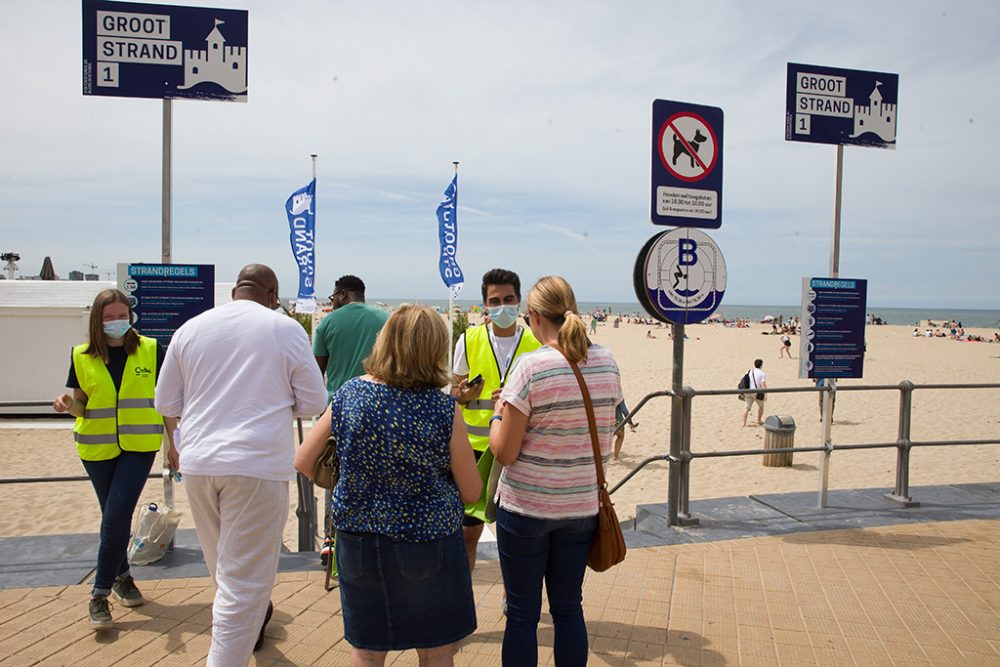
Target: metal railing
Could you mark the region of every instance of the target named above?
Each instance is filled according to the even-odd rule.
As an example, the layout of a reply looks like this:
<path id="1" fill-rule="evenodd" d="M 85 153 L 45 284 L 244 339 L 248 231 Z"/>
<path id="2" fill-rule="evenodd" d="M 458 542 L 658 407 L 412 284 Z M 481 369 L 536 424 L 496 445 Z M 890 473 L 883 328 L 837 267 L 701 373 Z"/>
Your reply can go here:
<path id="1" fill-rule="evenodd" d="M 315 551 L 318 532 L 317 512 L 313 483 L 301 474 L 297 474 L 298 503 L 295 512 L 298 522 L 298 551 Z M 11 484 L 69 482 L 90 481 L 87 475 L 64 475 L 60 476 L 0 477 L 0 485 Z M 169 508 L 174 506 L 174 495 L 173 480 L 165 466 L 162 473 L 150 473 L 148 479 L 163 479 L 164 487 L 164 502 Z M 50 407 L 53 401 L 0 401 L 0 408 L 43 407 Z M 303 438 L 303 424 L 301 418 L 296 420 L 299 445 Z M 47 415 L 28 415 L 28 418 L 51 417 Z"/>
<path id="2" fill-rule="evenodd" d="M 752 390 L 756 393 L 774 394 L 785 393 L 825 393 L 823 401 L 823 444 L 813 446 L 695 452 L 691 450 L 691 419 L 693 398 L 700 396 L 722 396 L 745 394 L 747 390 L 734 389 L 714 390 L 697 390 L 686 385 L 677 393 L 667 390 L 654 392 L 645 396 L 640 402 L 614 429 L 617 434 L 653 397 L 672 396 L 672 410 L 679 411 L 679 419 L 672 417 L 672 423 L 679 423 L 681 428 L 680 453 L 654 456 L 643 461 L 611 489 L 611 494 L 621 487 L 643 468 L 656 461 L 667 460 L 672 468 L 677 467 L 676 477 L 679 488 L 676 496 L 671 492 L 670 497 L 677 497 L 677 504 L 668 506 L 668 525 L 697 525 L 698 519 L 689 513 L 690 462 L 696 459 L 801 452 L 822 452 L 817 507 L 826 507 L 829 459 L 834 451 L 842 451 L 893 448 L 897 449 L 895 482 L 893 492 L 885 495 L 885 499 L 903 507 L 920 506 L 909 495 L 909 473 L 910 451 L 915 447 L 985 445 L 1000 445 L 1000 438 L 933 440 L 912 440 L 911 435 L 912 398 L 915 390 L 1000 389 L 1000 383 L 979 383 L 916 384 L 910 381 L 903 381 L 896 385 L 867 385 L 775 388 Z M 837 445 L 833 443 L 831 431 L 832 414 L 831 405 L 836 392 L 854 392 L 881 391 L 896 391 L 900 393 L 897 440 L 893 442 L 858 443 Z"/>

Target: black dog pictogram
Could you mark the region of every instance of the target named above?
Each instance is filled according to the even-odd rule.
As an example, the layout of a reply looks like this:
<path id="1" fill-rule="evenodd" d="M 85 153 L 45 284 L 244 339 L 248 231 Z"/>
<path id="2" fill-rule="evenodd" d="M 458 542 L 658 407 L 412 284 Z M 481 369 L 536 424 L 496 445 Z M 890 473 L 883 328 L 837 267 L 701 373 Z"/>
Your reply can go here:
<path id="1" fill-rule="evenodd" d="M 673 151 L 672 164 L 675 166 L 680 155 L 685 154 L 689 156 L 692 169 L 696 167 L 694 156 L 675 133 L 673 136 Z M 699 150 L 700 144 L 706 142 L 708 138 L 701 133 L 700 129 L 696 129 L 694 137 L 688 142 L 697 154 Z"/>

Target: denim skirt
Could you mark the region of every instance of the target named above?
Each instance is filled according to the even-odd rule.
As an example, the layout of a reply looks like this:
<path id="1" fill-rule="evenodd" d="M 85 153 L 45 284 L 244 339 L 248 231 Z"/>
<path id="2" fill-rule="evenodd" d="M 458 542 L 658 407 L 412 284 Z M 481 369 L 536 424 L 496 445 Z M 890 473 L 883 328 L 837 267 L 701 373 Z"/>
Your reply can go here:
<path id="1" fill-rule="evenodd" d="M 452 643 L 474 632 L 477 627 L 470 571 L 461 529 L 441 539 L 424 542 L 400 542 L 383 535 L 338 531 L 335 550 L 339 577 L 345 639 L 355 648 L 378 651 L 430 648 Z"/>

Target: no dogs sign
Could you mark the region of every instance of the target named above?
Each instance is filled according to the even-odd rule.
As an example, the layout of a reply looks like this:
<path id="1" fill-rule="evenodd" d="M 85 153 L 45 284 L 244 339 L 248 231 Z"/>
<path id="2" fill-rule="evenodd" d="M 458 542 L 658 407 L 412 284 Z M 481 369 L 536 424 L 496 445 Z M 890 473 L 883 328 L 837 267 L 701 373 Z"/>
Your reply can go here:
<path id="1" fill-rule="evenodd" d="M 722 157 L 723 111 L 719 108 L 656 99 L 653 104 L 652 149 L 651 220 L 654 224 L 686 227 L 717 228 L 721 227 L 722 191 Z"/>

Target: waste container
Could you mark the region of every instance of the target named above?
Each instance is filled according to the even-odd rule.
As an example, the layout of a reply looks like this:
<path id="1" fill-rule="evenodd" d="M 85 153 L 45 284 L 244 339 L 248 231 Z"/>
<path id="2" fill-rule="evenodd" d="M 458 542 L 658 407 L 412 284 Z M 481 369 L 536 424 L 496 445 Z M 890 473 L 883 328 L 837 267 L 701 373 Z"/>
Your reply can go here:
<path id="1" fill-rule="evenodd" d="M 763 425 L 765 432 L 764 449 L 788 448 L 794 447 L 794 436 L 796 428 L 795 421 L 791 416 L 783 415 L 772 415 L 765 419 Z M 793 457 L 793 452 L 766 453 L 763 458 L 763 465 L 769 467 L 786 467 L 792 465 Z"/>

